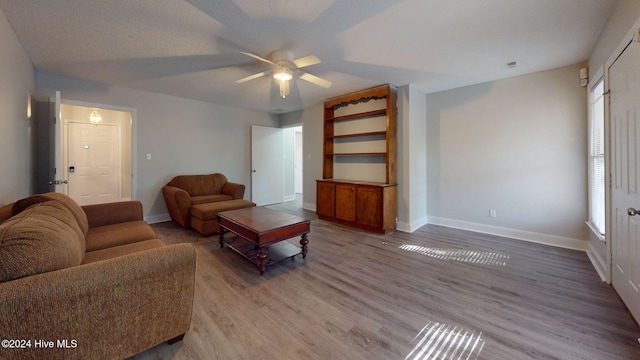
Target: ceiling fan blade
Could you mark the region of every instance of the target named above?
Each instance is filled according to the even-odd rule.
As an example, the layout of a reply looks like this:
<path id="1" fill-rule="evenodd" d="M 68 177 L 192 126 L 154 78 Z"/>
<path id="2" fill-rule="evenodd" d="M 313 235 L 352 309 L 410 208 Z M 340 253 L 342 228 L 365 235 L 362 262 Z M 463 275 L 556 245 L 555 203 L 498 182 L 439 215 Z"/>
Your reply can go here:
<path id="1" fill-rule="evenodd" d="M 237 83 L 241 83 L 258 78 L 268 74 L 270 72 L 268 71 L 263 71 L 265 72 L 258 73 L 241 79 L 234 81 Z"/>
<path id="2" fill-rule="evenodd" d="M 331 82 L 318 77 L 310 74 L 306 73 L 303 72 L 299 77 L 304 80 L 310 82 L 314 84 L 322 87 L 327 88 L 331 87 L 332 83 Z"/>
<path id="3" fill-rule="evenodd" d="M 300 68 L 317 64 L 321 62 L 320 59 L 313 55 L 309 55 L 309 56 L 304 57 L 294 60 L 293 61 L 293 62 L 297 68 Z"/>
<path id="4" fill-rule="evenodd" d="M 245 55 L 253 58 L 270 64 L 275 65 L 272 61 L 266 59 L 254 54 L 247 52 L 239 52 Z"/>

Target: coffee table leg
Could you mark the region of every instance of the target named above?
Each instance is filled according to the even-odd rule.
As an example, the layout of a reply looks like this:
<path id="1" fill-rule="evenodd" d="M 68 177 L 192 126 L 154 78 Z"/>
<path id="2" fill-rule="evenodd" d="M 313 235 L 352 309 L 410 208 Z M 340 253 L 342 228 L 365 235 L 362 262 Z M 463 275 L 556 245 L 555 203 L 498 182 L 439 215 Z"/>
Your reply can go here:
<path id="1" fill-rule="evenodd" d="M 223 227 L 219 227 L 219 239 L 220 247 L 223 248 L 224 244 L 224 237 L 225 229 Z"/>
<path id="2" fill-rule="evenodd" d="M 309 240 L 307 238 L 307 234 L 303 234 L 301 237 L 300 243 L 302 247 L 302 251 L 303 259 L 307 257 L 306 256 L 308 252 L 307 245 L 309 242 Z"/>
<path id="3" fill-rule="evenodd" d="M 266 269 L 265 262 L 266 259 L 268 255 L 265 248 L 263 247 L 259 247 L 257 255 L 258 266 L 260 271 L 260 275 L 263 275 Z"/>

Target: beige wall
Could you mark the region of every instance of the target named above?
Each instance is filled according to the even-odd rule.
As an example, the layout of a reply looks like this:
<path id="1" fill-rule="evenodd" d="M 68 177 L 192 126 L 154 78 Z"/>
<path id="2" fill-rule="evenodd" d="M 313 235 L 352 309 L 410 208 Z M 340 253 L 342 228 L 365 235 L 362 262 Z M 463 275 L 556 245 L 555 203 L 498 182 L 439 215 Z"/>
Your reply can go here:
<path id="1" fill-rule="evenodd" d="M 427 168 L 428 216 L 430 222 L 491 232 L 569 247 L 586 248 L 587 230 L 585 223 L 587 216 L 586 160 L 587 152 L 587 121 L 586 88 L 578 86 L 580 64 L 427 95 Z M 496 209 L 497 217 L 489 218 L 489 209 Z"/>
<path id="2" fill-rule="evenodd" d="M 32 159 L 34 154 L 32 138 L 33 127 L 32 122 L 27 113 L 28 100 L 28 93 L 35 93 L 35 77 L 33 66 L 6 19 L 4 13 L 0 9 L 0 144 L 0 206 L 31 194 L 34 186 L 32 180 L 35 174 L 34 163 Z"/>

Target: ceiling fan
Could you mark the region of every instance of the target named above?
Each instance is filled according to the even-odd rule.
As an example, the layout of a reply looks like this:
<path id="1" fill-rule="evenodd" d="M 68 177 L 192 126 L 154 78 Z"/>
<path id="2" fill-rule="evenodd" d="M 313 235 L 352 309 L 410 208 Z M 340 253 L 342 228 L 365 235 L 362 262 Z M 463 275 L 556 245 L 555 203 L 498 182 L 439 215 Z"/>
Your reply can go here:
<path id="1" fill-rule="evenodd" d="M 317 64 L 321 62 L 316 56 L 312 55 L 293 60 L 293 56 L 290 51 L 282 50 L 277 50 L 270 54 L 271 60 L 259 56 L 248 52 L 240 52 L 243 54 L 266 63 L 273 65 L 272 69 L 237 80 L 236 83 L 242 83 L 270 74 L 279 82 L 280 96 L 284 98 L 289 94 L 289 86 L 288 81 L 292 79 L 296 76 L 304 80 L 325 88 L 329 88 L 332 84 L 331 82 L 326 80 L 299 70 L 301 68 Z"/>

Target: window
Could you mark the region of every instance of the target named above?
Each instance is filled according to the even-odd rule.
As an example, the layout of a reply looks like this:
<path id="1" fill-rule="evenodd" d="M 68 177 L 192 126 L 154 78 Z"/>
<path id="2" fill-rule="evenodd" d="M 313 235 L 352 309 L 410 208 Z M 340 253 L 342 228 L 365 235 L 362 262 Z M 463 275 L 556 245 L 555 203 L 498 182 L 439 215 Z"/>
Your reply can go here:
<path id="1" fill-rule="evenodd" d="M 589 125 L 589 211 L 589 224 L 604 240 L 605 228 L 605 147 L 604 124 L 604 83 L 601 78 L 591 89 L 589 99 L 590 110 Z"/>

